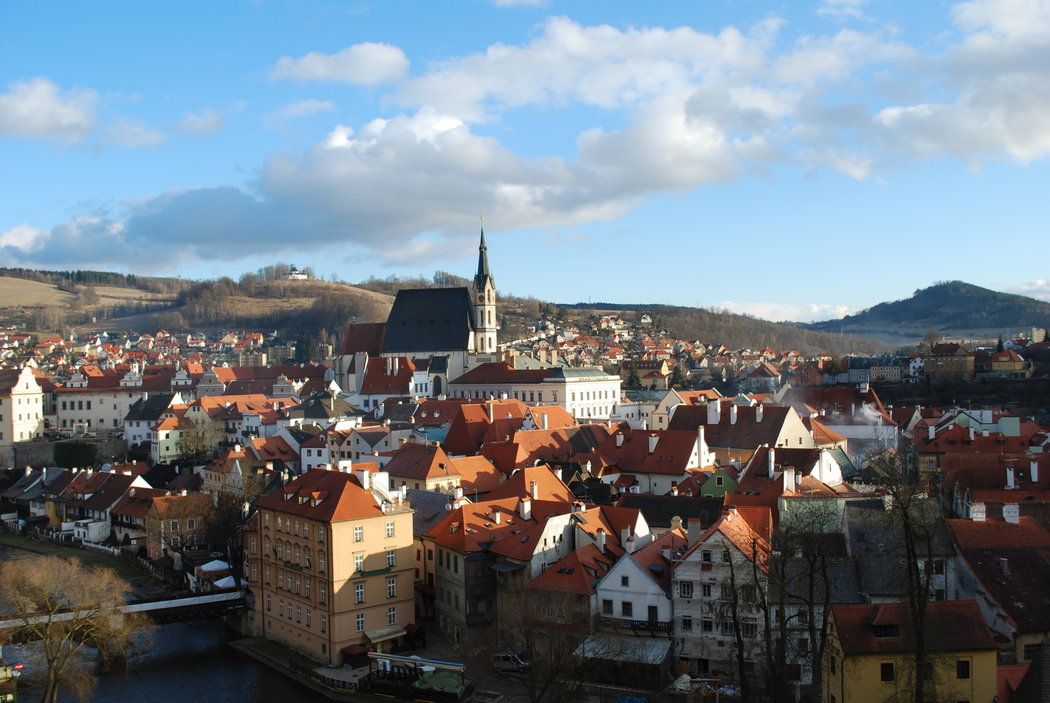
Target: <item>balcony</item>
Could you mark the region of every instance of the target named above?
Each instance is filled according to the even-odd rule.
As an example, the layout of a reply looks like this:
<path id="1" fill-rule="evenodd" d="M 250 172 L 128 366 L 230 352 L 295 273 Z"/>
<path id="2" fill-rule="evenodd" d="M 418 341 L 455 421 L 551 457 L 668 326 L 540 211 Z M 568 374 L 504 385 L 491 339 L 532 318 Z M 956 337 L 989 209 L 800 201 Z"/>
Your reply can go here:
<path id="1" fill-rule="evenodd" d="M 667 621 L 645 620 L 639 620 L 602 616 L 598 616 L 596 624 L 600 627 L 607 629 L 618 630 L 630 630 L 633 634 L 646 633 L 658 633 L 671 634 L 671 622 Z"/>

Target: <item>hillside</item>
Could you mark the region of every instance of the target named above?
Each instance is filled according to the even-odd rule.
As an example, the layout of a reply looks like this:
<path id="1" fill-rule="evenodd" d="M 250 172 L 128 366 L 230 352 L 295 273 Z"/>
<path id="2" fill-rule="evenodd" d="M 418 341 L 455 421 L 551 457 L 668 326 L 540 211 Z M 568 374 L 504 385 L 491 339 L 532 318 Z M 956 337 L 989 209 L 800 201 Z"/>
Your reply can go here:
<path id="1" fill-rule="evenodd" d="M 721 344 L 731 348 L 745 348 L 758 349 L 769 345 L 779 350 L 796 349 L 805 353 L 827 352 L 836 355 L 851 353 L 877 353 L 886 349 L 880 342 L 855 336 L 809 330 L 792 323 L 774 322 L 727 311 L 665 305 L 651 305 L 637 304 L 621 305 L 604 303 L 594 304 L 579 303 L 560 306 L 568 319 L 581 319 L 591 314 L 616 312 L 627 319 L 637 319 L 645 311 L 653 317 L 652 327 L 657 330 L 664 330 L 674 338 Z"/>
<path id="2" fill-rule="evenodd" d="M 900 343 L 915 342 L 931 330 L 937 330 L 945 336 L 994 337 L 1002 334 L 1013 334 L 1032 326 L 1047 327 L 1050 323 L 1050 304 L 1030 297 L 999 292 L 960 281 L 938 283 L 926 288 L 917 290 L 910 298 L 878 304 L 859 313 L 837 320 L 829 320 L 808 325 L 809 329 L 859 335 Z"/>

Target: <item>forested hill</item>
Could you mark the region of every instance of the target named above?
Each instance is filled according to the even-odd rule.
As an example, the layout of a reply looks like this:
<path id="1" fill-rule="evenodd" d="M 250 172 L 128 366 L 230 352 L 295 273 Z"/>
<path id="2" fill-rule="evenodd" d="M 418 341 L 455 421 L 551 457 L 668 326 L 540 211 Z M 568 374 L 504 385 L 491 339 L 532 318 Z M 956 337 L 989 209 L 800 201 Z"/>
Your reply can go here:
<path id="1" fill-rule="evenodd" d="M 896 331 L 899 335 L 910 335 L 916 338 L 931 330 L 937 330 L 948 335 L 955 333 L 979 335 L 1011 334 L 1032 326 L 1045 327 L 1050 325 L 1050 303 L 1024 296 L 999 292 L 960 281 L 939 282 L 929 287 L 917 290 L 910 298 L 881 303 L 859 313 L 840 319 L 809 324 L 810 329 L 877 336 Z"/>

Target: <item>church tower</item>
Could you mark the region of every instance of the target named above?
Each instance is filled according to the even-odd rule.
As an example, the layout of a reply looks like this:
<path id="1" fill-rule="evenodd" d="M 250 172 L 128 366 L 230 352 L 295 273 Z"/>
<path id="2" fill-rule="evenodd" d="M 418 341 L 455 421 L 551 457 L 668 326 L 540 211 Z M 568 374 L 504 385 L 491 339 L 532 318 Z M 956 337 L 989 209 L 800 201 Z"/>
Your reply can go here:
<path id="1" fill-rule="evenodd" d="M 487 251 L 482 220 L 478 267 L 474 281 L 475 323 L 475 345 L 477 353 L 495 353 L 497 349 L 497 332 L 499 327 L 496 316 L 495 291 L 494 280 L 490 272 L 487 255 Z"/>

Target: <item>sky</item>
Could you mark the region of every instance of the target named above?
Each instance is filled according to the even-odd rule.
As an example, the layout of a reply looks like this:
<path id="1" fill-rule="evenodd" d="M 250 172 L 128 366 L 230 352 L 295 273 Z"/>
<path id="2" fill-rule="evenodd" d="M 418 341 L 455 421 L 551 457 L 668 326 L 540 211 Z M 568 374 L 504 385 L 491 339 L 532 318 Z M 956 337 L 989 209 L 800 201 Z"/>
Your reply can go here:
<path id="1" fill-rule="evenodd" d="M 283 260 L 349 282 L 392 275 L 473 274 L 481 216 L 499 290 L 554 301 L 664 303 L 729 309 L 775 320 L 819 320 L 841 316 L 952 278 L 1050 300 L 1050 0 L 888 1 L 872 0 L 695 0 L 680 2 L 504 0 L 453 2 L 289 2 L 220 2 L 0 3 L 0 265 L 60 269 L 98 269 L 192 278 L 232 276 Z"/>

